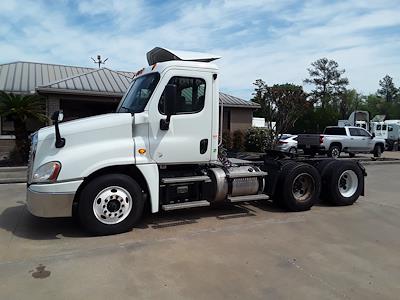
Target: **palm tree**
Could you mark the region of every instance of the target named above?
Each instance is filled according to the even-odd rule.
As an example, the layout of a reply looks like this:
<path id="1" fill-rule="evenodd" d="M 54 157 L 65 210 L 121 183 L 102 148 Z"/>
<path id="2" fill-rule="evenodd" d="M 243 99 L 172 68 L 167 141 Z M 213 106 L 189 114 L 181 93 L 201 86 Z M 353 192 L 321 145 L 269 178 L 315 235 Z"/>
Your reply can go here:
<path id="1" fill-rule="evenodd" d="M 37 120 L 43 122 L 47 121 L 48 119 L 44 113 L 44 102 L 42 98 L 36 94 L 30 95 L 18 95 L 11 93 L 7 93 L 3 91 L 0 91 L 0 117 L 7 117 L 13 121 L 16 141 L 16 150 L 20 161 L 26 162 L 28 158 L 29 148 L 29 134 L 26 125 L 27 120 Z"/>

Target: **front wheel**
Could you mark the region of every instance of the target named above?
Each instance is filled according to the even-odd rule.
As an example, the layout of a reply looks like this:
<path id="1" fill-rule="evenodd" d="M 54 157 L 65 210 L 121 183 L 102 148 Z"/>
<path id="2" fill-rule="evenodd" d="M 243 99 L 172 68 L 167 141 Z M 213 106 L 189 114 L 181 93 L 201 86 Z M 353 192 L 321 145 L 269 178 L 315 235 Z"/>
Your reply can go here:
<path id="1" fill-rule="evenodd" d="M 144 201 L 141 188 L 135 180 L 124 174 L 107 174 L 94 179 L 87 184 L 81 192 L 78 207 L 78 214 L 80 222 L 85 229 L 96 235 L 107 235 L 125 232 L 131 230 L 140 218 L 142 214 L 144 205 Z"/>

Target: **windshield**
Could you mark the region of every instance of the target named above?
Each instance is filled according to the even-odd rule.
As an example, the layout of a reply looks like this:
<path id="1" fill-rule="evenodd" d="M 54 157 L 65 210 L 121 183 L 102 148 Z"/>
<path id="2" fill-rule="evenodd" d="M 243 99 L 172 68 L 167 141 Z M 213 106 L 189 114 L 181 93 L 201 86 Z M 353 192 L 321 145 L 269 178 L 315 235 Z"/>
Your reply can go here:
<path id="1" fill-rule="evenodd" d="M 150 73 L 150 74 L 142 76 L 138 78 L 132 83 L 130 88 L 121 101 L 117 109 L 117 112 L 128 112 L 135 113 L 142 112 L 147 104 L 160 78 L 159 73 Z"/>
<path id="2" fill-rule="evenodd" d="M 285 140 L 291 137 L 291 135 L 285 134 L 283 134 L 280 138 L 280 140 Z"/>

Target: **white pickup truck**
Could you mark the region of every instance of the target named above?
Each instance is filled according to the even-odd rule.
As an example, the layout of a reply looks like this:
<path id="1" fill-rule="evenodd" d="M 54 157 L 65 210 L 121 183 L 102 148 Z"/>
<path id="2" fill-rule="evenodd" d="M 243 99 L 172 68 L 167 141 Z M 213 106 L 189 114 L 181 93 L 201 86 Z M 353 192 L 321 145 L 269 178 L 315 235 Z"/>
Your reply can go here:
<path id="1" fill-rule="evenodd" d="M 374 136 L 364 129 L 359 127 L 347 126 L 343 127 L 335 126 L 326 127 L 323 134 L 302 134 L 298 136 L 298 149 L 302 149 L 306 155 L 324 154 L 326 153 L 329 157 L 338 158 L 341 152 L 349 153 L 350 157 L 354 157 L 356 153 L 373 153 L 374 157 L 380 157 L 385 148 L 385 140 Z"/>

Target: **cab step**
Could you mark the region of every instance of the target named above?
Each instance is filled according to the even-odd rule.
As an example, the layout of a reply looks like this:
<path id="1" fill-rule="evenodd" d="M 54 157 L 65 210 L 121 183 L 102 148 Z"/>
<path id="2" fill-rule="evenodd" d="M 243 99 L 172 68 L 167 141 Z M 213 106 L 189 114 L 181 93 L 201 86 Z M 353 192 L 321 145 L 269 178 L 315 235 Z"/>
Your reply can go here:
<path id="1" fill-rule="evenodd" d="M 232 203 L 249 201 L 262 200 L 268 200 L 269 198 L 269 196 L 265 194 L 258 194 L 254 195 L 236 196 L 230 196 L 228 197 L 228 201 Z"/>
<path id="2" fill-rule="evenodd" d="M 188 208 L 201 207 L 210 206 L 210 202 L 206 200 L 198 200 L 200 201 L 195 201 L 179 203 L 169 204 L 162 205 L 162 209 L 165 211 L 169 211 L 173 210 L 184 209 Z"/>
<path id="3" fill-rule="evenodd" d="M 179 183 L 202 182 L 206 182 L 211 181 L 210 177 L 208 176 L 189 176 L 185 177 L 179 177 L 163 178 L 161 179 L 161 183 L 168 184 Z"/>

